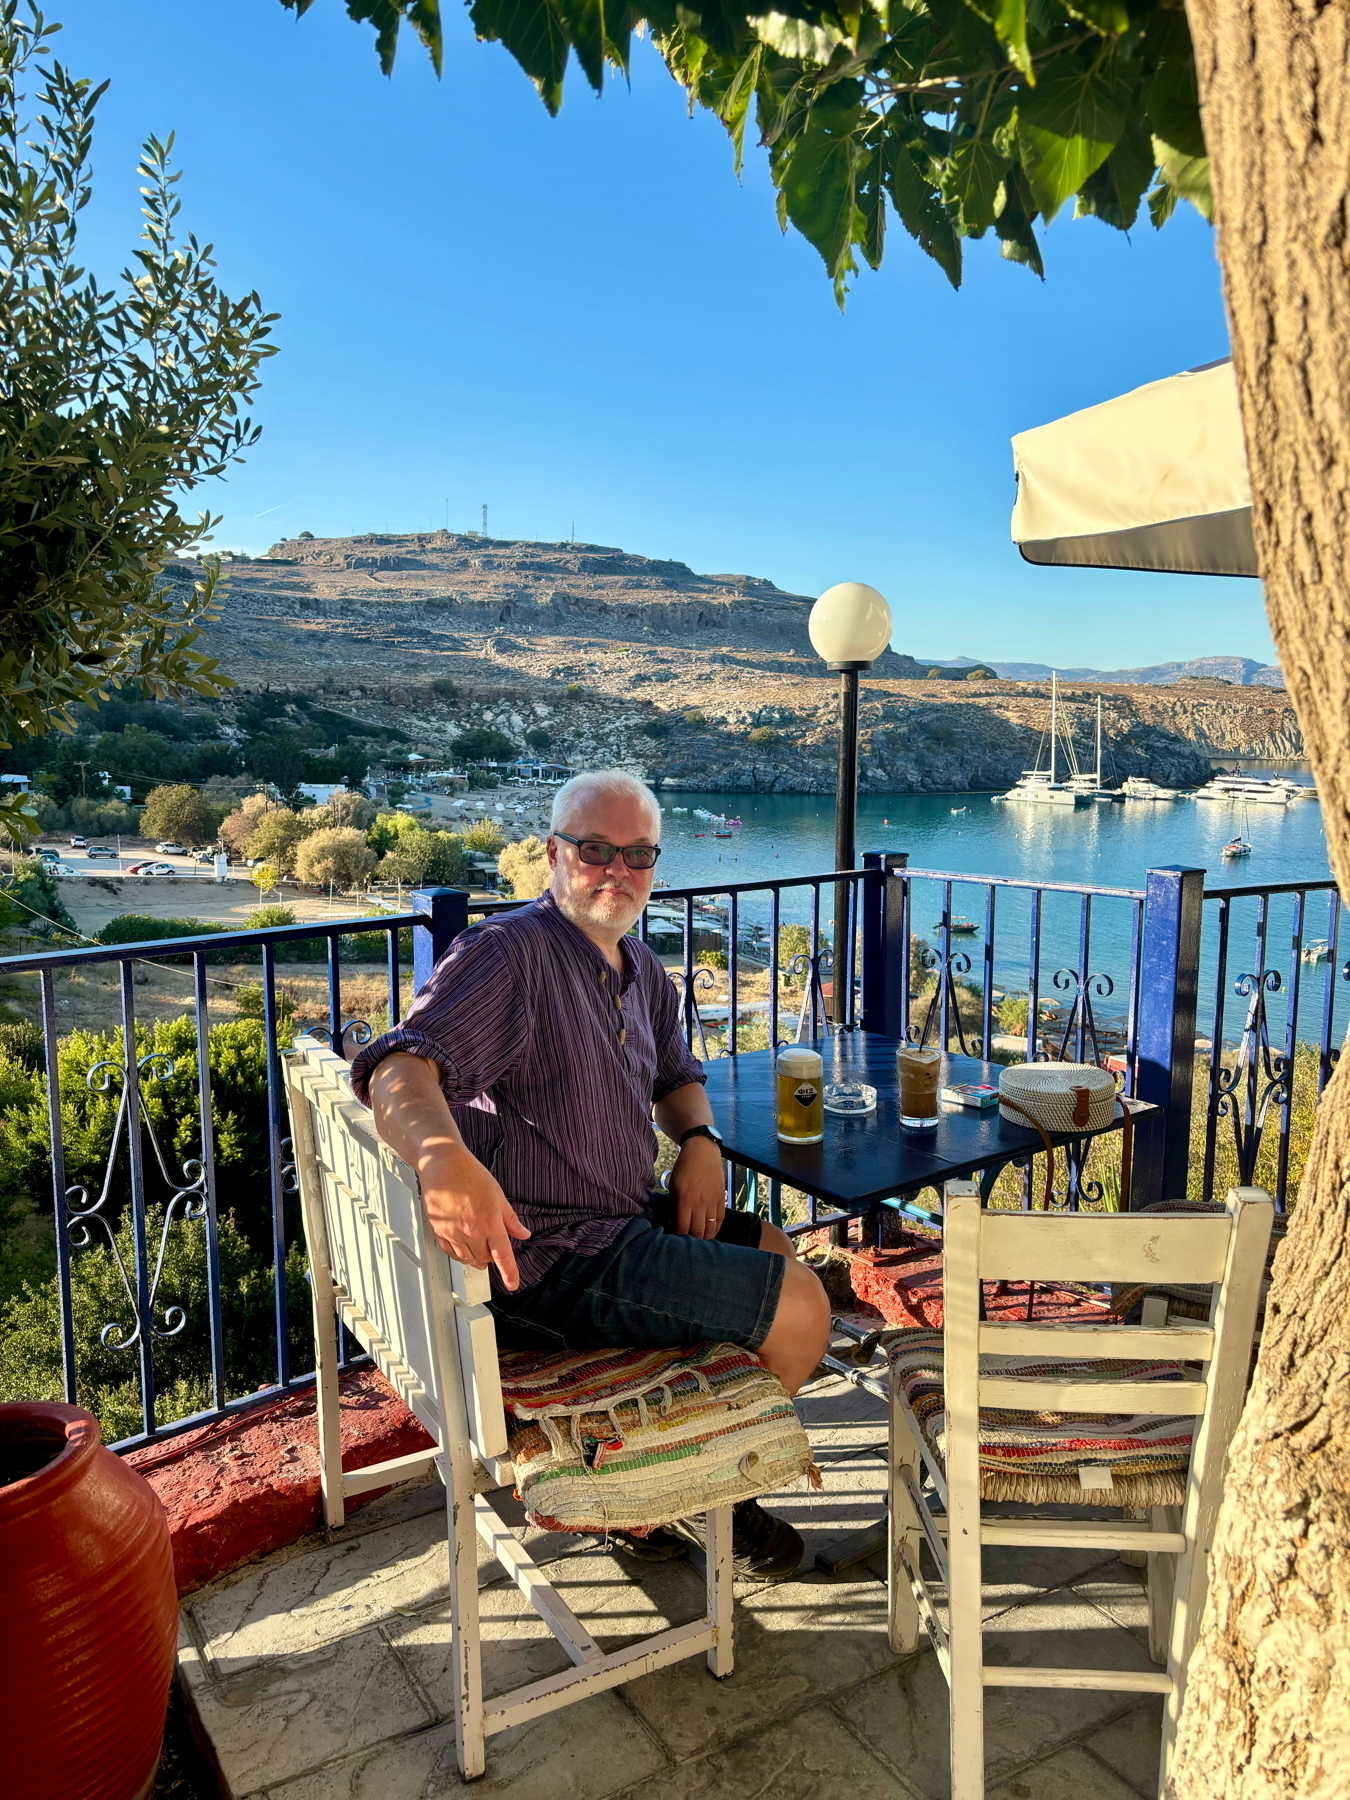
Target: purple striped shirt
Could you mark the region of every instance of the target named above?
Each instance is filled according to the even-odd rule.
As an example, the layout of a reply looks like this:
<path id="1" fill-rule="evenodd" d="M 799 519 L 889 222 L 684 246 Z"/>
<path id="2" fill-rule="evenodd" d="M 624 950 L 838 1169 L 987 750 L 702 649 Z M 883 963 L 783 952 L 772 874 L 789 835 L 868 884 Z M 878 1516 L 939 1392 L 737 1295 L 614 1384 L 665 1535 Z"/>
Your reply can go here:
<path id="1" fill-rule="evenodd" d="M 352 1089 L 367 1104 L 369 1078 L 382 1058 L 401 1049 L 437 1063 L 442 1087 L 468 1148 L 491 1170 L 533 1236 L 515 1247 L 522 1286 L 534 1284 L 566 1250 L 592 1254 L 609 1245 L 645 1204 L 655 1165 L 651 1105 L 682 1085 L 705 1080 L 701 1066 L 685 1046 L 676 992 L 654 951 L 633 936 L 622 939 L 623 974 L 613 971 L 597 947 L 546 896 L 520 909 L 483 921 L 457 936 L 401 1025 L 360 1051 L 351 1067 Z"/>

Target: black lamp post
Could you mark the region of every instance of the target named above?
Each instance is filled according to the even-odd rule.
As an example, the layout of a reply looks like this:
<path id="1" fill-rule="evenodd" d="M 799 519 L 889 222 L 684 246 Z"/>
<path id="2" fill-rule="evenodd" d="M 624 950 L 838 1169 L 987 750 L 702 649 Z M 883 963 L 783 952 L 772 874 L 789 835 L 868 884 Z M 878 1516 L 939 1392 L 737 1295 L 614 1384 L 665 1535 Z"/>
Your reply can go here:
<path id="1" fill-rule="evenodd" d="M 813 647 L 829 669 L 840 674 L 840 718 L 836 804 L 835 870 L 853 869 L 856 861 L 856 836 L 859 674 L 878 658 L 890 643 L 892 620 L 889 606 L 880 592 L 863 583 L 845 582 L 829 588 L 812 607 L 808 628 Z M 848 948 L 849 884 L 839 883 L 835 894 L 834 971 L 831 1012 L 836 1027 L 842 1026 L 847 1016 L 850 972 Z"/>

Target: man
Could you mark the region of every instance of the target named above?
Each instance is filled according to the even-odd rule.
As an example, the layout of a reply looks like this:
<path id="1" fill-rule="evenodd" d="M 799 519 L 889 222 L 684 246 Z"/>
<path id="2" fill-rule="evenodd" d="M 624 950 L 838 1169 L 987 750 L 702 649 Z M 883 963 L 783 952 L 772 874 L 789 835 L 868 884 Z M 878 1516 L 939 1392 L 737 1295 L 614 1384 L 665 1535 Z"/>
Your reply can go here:
<path id="1" fill-rule="evenodd" d="M 374 1108 L 379 1133 L 417 1171 L 429 1225 L 447 1253 L 470 1266 L 491 1269 L 499 1341 L 507 1348 L 675 1347 L 712 1340 L 751 1348 L 792 1394 L 818 1364 L 829 1334 L 829 1300 L 779 1228 L 726 1208 L 723 1165 L 701 1067 L 684 1043 L 676 994 L 656 954 L 629 932 L 649 898 L 659 855 L 660 809 L 646 784 L 621 770 L 574 777 L 555 796 L 547 848 L 552 884 L 542 899 L 474 926 L 457 938 L 402 1024 L 360 1052 L 351 1068 L 354 1090 Z M 764 1580 L 783 1579 L 801 1562 L 800 1536 L 751 1500 L 734 1509 L 737 1572 Z M 647 1557 L 683 1554 L 698 1528 L 683 1522 L 672 1531 L 623 1541 L 625 1549 Z M 680 1147 L 667 1196 L 652 1196 L 655 1122 Z"/>

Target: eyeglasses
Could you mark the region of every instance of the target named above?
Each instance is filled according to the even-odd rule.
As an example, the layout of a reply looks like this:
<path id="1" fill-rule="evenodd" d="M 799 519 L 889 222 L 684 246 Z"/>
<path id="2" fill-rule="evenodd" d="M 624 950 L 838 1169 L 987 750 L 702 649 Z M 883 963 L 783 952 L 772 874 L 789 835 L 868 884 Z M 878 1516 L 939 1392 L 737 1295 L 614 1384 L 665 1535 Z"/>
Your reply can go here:
<path id="1" fill-rule="evenodd" d="M 646 870 L 654 867 L 661 852 L 660 846 L 643 844 L 619 847 L 600 839 L 581 839 L 566 833 L 554 832 L 554 836 L 575 846 L 581 862 L 593 866 L 608 866 L 616 856 L 621 856 L 626 867 L 636 870 Z"/>

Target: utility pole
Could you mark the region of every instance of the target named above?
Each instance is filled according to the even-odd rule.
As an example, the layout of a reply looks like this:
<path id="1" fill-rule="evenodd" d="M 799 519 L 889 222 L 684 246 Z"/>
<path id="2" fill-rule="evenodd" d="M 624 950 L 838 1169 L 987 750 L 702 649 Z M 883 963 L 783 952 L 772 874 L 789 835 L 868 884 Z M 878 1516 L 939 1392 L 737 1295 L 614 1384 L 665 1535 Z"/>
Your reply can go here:
<path id="1" fill-rule="evenodd" d="M 87 761 L 74 763 L 81 773 L 81 797 L 87 797 L 87 777 L 86 772 L 89 765 Z"/>
<path id="2" fill-rule="evenodd" d="M 488 533 L 488 506 L 483 502 L 481 512 L 482 523 L 481 528 L 482 536 L 486 537 Z"/>

